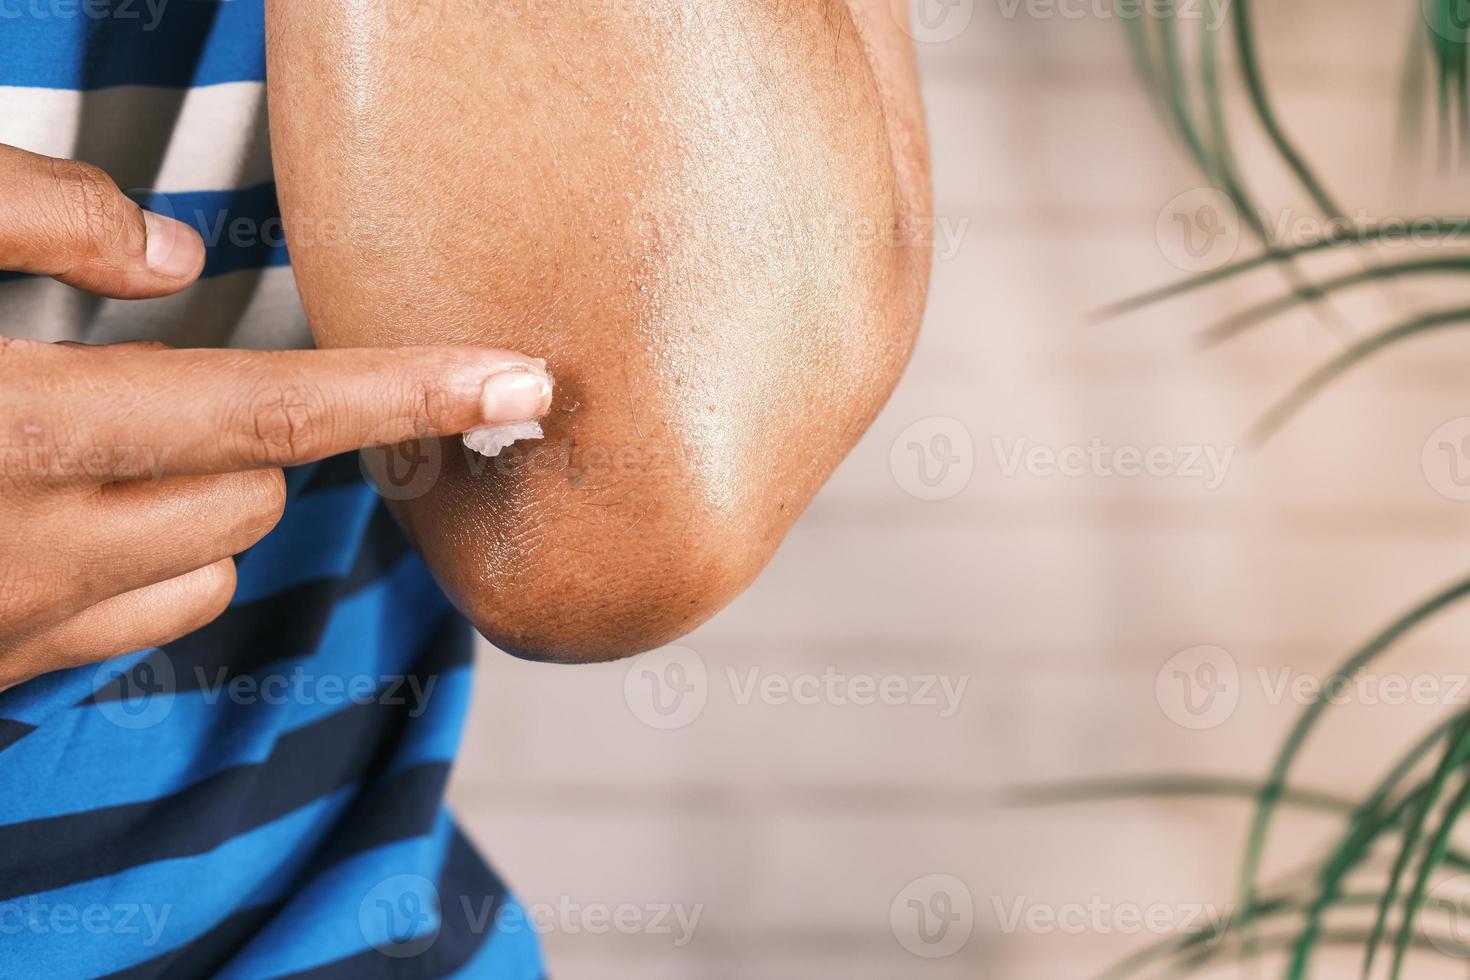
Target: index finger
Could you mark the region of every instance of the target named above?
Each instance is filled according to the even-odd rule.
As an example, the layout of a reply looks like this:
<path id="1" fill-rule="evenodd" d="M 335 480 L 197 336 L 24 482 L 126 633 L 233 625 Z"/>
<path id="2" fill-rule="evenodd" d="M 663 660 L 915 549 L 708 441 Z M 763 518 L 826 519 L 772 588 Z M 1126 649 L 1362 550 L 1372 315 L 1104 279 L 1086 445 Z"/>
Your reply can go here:
<path id="1" fill-rule="evenodd" d="M 70 427 L 87 447 L 152 449 L 169 474 L 197 474 L 300 465 L 348 451 L 433 436 L 450 436 L 478 427 L 530 421 L 549 411 L 553 384 L 543 361 L 512 352 L 479 347 L 421 347 L 284 351 L 280 352 L 213 350 L 116 351 L 79 357 L 66 379 L 49 389 L 55 399 L 58 386 L 68 393 Z"/>

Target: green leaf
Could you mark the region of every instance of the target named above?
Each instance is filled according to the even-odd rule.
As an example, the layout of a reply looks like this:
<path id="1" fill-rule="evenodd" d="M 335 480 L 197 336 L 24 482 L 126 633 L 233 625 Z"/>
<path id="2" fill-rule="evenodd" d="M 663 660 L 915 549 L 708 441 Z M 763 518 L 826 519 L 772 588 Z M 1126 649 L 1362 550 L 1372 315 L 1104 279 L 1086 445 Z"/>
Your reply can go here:
<path id="1" fill-rule="evenodd" d="M 1239 889 L 1239 907 L 1248 920 L 1254 913 L 1257 886 L 1264 849 L 1273 813 L 1286 787 L 1286 777 L 1307 738 L 1331 703 L 1323 694 L 1335 690 L 1407 634 L 1428 619 L 1470 595 L 1470 579 L 1466 579 L 1434 595 L 1397 619 L 1346 660 L 1316 693 L 1313 699 L 1305 708 L 1279 751 L 1258 797 L 1256 811 L 1248 836 Z"/>
<path id="2" fill-rule="evenodd" d="M 1341 353 L 1297 385 L 1259 420 L 1249 433 L 1248 441 L 1257 444 L 1265 442 L 1316 395 L 1347 372 L 1372 356 L 1399 342 L 1434 331 L 1465 326 L 1470 320 L 1470 308 L 1457 308 L 1416 317 L 1366 338 Z"/>
<path id="3" fill-rule="evenodd" d="M 1430 877 L 1443 862 L 1448 851 L 1452 833 L 1459 818 L 1470 804 L 1470 779 L 1466 779 L 1442 816 L 1438 830 L 1424 855 L 1413 890 L 1406 902 L 1404 914 L 1397 939 L 1391 976 L 1393 980 L 1400 980 L 1404 960 L 1413 939 L 1413 927 L 1417 917 L 1424 904 Z"/>
<path id="4" fill-rule="evenodd" d="M 1305 160 L 1286 135 L 1277 118 L 1266 92 L 1255 49 L 1254 34 L 1251 21 L 1249 0 L 1235 0 L 1233 7 L 1233 21 L 1235 26 L 1238 60 L 1252 107 L 1260 124 L 1278 153 L 1293 172 L 1321 211 L 1329 218 L 1338 218 L 1344 213 L 1332 199 Z"/>
<path id="5" fill-rule="evenodd" d="M 1398 894 L 1399 882 L 1415 851 L 1429 816 L 1450 776 L 1462 767 L 1470 751 L 1470 714 L 1456 726 L 1439 765 L 1416 806 L 1414 816 L 1406 828 L 1404 838 L 1390 874 L 1385 892 L 1366 948 L 1362 976 L 1365 980 L 1369 977 L 1379 944 L 1386 928 L 1388 914 Z"/>
<path id="6" fill-rule="evenodd" d="M 1390 278 L 1411 275 L 1470 272 L 1470 256 L 1438 256 L 1430 258 L 1415 259 L 1388 266 L 1379 266 L 1345 274 L 1317 283 L 1315 289 L 1325 295 Z M 1216 346 L 1237 336 L 1262 323 L 1299 305 L 1299 297 L 1289 294 L 1248 308 L 1220 321 L 1205 331 L 1201 341 L 1207 346 Z"/>

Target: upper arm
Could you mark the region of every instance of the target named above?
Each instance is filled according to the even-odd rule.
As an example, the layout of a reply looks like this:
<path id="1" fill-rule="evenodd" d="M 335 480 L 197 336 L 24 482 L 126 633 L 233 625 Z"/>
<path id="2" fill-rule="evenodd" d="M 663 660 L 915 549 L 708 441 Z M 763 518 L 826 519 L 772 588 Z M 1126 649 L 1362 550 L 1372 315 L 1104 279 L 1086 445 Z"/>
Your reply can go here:
<path id="1" fill-rule="evenodd" d="M 272 133 L 280 195 L 302 296 L 319 345 L 481 342 L 546 357 L 559 385 L 546 437 L 512 469 L 480 466 L 447 443 L 444 472 L 427 494 L 402 506 L 400 517 L 448 591 L 491 638 L 517 650 L 571 659 L 614 655 L 666 641 L 692 627 L 749 583 L 809 499 L 880 408 L 906 360 L 922 305 L 928 258 L 907 236 L 927 206 L 922 136 L 908 55 L 880 0 L 825 4 L 756 0 L 479 4 L 447 0 L 393 0 L 385 5 L 271 0 L 269 18 Z"/>

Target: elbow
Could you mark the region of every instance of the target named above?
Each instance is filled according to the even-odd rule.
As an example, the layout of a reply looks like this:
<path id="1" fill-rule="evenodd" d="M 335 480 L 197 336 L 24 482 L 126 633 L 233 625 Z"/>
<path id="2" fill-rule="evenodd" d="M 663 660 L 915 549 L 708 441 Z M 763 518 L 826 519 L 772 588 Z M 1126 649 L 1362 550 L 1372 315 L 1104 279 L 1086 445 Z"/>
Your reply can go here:
<path id="1" fill-rule="evenodd" d="M 675 642 L 715 615 L 751 584 L 776 548 L 757 530 L 714 525 L 704 520 L 663 520 L 645 515 L 628 519 L 628 534 L 591 540 L 574 528 L 563 527 L 509 569 L 503 568 L 466 596 L 463 608 L 480 633 L 498 648 L 521 659 L 562 664 L 582 664 L 622 659 Z"/>
<path id="2" fill-rule="evenodd" d="M 428 202 L 442 247 L 413 268 L 415 284 L 376 305 L 381 330 L 358 327 L 355 335 L 405 335 L 398 318 L 434 322 L 447 339 L 483 339 L 545 357 L 558 384 L 544 440 L 512 453 L 514 465 L 460 458 L 458 442 L 446 445 L 444 473 L 425 495 L 396 509 L 456 605 L 494 645 L 522 658 L 569 663 L 608 661 L 674 642 L 716 614 L 754 581 L 800 513 L 881 409 L 907 361 L 923 311 L 929 251 L 906 234 L 929 207 L 918 124 L 901 140 L 890 131 L 880 85 L 847 83 L 872 77 L 865 50 L 846 33 L 835 66 L 825 23 L 820 34 L 794 30 L 778 45 L 759 45 L 763 69 L 793 81 L 773 88 L 755 71 L 637 74 L 613 101 L 586 103 L 560 127 L 539 126 L 523 145 L 538 150 L 551 137 L 567 140 L 554 181 L 511 158 L 495 169 L 498 192 L 451 211 Z M 634 104 L 661 107 L 657 115 L 627 115 Z M 455 283 L 441 295 L 417 282 Z M 536 119 L 509 110 L 509 124 Z M 711 50 L 729 53 L 723 32 Z"/>
<path id="3" fill-rule="evenodd" d="M 899 248 L 865 255 L 849 269 L 818 282 L 798 263 L 761 281 L 763 301 L 738 302 L 708 288 L 676 318 L 671 300 L 660 304 L 660 316 L 582 332 L 547 350 L 558 390 L 540 442 L 514 447 L 507 460 L 464 459 L 454 441 L 441 479 L 429 493 L 399 513 L 457 606 L 495 647 L 527 660 L 577 664 L 619 659 L 672 643 L 713 617 L 756 580 L 802 512 L 880 410 L 905 367 L 922 312 L 928 257 L 920 251 Z"/>

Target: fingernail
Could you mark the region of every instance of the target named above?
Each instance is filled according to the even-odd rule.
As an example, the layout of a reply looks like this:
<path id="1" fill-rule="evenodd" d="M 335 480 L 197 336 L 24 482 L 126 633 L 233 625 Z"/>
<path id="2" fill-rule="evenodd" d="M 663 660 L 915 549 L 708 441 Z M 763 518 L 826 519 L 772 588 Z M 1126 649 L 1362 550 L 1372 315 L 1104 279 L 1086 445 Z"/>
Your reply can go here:
<path id="1" fill-rule="evenodd" d="M 150 270 L 156 274 L 173 279 L 191 278 L 201 268 L 204 248 L 201 238 L 192 230 L 178 221 L 144 210 L 147 240 L 146 245 L 146 263 Z"/>
<path id="2" fill-rule="evenodd" d="M 512 370 L 493 375 L 485 383 L 482 395 L 482 404 L 485 421 L 492 424 L 503 424 L 529 421 L 542 417 L 549 410 L 552 397 L 552 382 L 548 375 L 530 370 Z"/>

